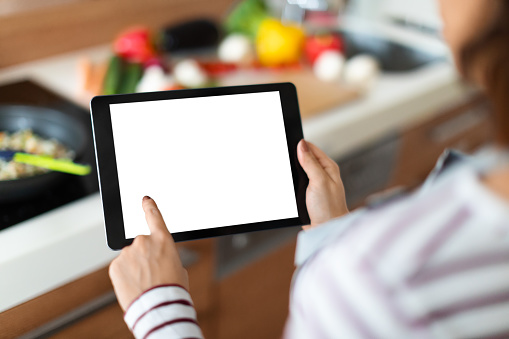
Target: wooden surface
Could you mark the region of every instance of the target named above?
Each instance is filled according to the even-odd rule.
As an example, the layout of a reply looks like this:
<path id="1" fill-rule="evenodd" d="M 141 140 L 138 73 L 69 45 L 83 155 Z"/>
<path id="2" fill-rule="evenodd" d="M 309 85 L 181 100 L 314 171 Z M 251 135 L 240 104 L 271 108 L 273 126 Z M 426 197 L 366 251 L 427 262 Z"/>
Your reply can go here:
<path id="1" fill-rule="evenodd" d="M 350 89 L 343 86 L 339 83 L 331 83 L 320 81 L 310 70 L 305 70 L 301 72 L 293 72 L 276 76 L 276 82 L 284 82 L 286 81 L 294 83 L 297 88 L 301 117 L 305 119 L 338 107 L 358 98 L 359 94 L 356 90 Z"/>
<path id="2" fill-rule="evenodd" d="M 107 273 L 107 268 L 103 268 L 84 277 L 13 308 L 0 313 L 0 339 L 13 338 L 36 328 L 55 318 L 59 317 L 66 313 L 83 304 L 112 290 L 112 286 Z M 2 293 L 8 293 L 7 290 Z"/>
<path id="3" fill-rule="evenodd" d="M 332 83 L 320 81 L 309 69 L 304 68 L 299 70 L 280 71 L 272 70 L 239 71 L 220 79 L 220 85 L 225 86 L 242 85 L 281 82 L 292 82 L 297 88 L 299 104 L 302 118 L 305 119 L 314 116 L 352 101 L 359 97 L 359 92 L 354 89 L 345 87 L 338 82 Z"/>
<path id="4" fill-rule="evenodd" d="M 268 339 L 276 339 L 281 337 L 288 312 L 289 297 L 291 280 L 294 270 L 293 262 L 296 242 L 290 241 L 261 259 L 243 268 L 221 281 L 218 291 L 218 339 L 257 339 L 261 338 Z"/>
<path id="5" fill-rule="evenodd" d="M 233 0 L 143 0 L 76 0 L 71 2 L 27 10 L 0 17 L 0 68 L 7 66 L 57 54 L 109 42 L 122 30 L 131 25 L 142 24 L 156 29 L 169 24 L 199 17 L 206 17 L 220 19 L 227 11 Z"/>

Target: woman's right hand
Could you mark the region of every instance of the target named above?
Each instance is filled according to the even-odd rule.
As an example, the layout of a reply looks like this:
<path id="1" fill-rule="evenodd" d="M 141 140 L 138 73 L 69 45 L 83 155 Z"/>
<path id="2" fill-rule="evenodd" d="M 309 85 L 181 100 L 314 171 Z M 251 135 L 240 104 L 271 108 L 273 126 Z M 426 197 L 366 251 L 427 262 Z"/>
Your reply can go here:
<path id="1" fill-rule="evenodd" d="M 131 245 L 124 248 L 118 257 L 114 259 L 110 265 L 109 273 L 117 299 L 122 309 L 126 311 L 130 304 L 140 295 L 152 287 L 162 285 L 178 285 L 189 291 L 189 285 L 187 272 L 183 267 L 174 241 L 154 200 L 147 196 L 143 198 L 142 205 L 151 235 L 140 235 L 136 237 Z"/>
<path id="2" fill-rule="evenodd" d="M 311 222 L 310 226 L 303 226 L 304 229 L 308 229 L 333 219 L 349 213 L 346 202 L 344 187 L 341 179 L 338 165 L 321 150 L 311 143 L 301 140 L 298 145 L 297 151 L 299 162 L 309 178 L 309 184 L 306 193 L 306 203 Z"/>

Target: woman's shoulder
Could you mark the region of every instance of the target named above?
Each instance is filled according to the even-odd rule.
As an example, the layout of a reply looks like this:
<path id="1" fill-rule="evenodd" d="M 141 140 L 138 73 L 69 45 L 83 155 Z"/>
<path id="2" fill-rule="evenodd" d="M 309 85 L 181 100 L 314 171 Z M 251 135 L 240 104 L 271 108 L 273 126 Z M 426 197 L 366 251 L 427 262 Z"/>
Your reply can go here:
<path id="1" fill-rule="evenodd" d="M 347 251 L 352 254 L 349 258 L 355 258 L 360 262 L 370 259 L 379 263 L 390 262 L 390 266 L 396 265 L 401 271 L 408 266 L 416 266 L 433 261 L 438 262 L 452 257 L 496 248 L 499 243 L 503 249 L 509 242 L 509 204 L 488 189 L 483 183 L 476 169 L 464 163 L 458 163 L 434 180 L 433 184 L 424 189 L 400 199 L 393 200 L 386 204 L 378 207 L 365 209 L 349 228 L 349 232 L 335 240 L 327 251 Z"/>
<path id="2" fill-rule="evenodd" d="M 386 202 L 354 212 L 353 215 L 334 220 L 325 225 L 299 235 L 299 246 L 295 260 L 298 266 L 318 255 L 327 257 L 326 251 L 348 251 L 350 258 L 373 256 L 379 258 L 396 251 L 401 260 L 406 258 L 411 262 L 416 262 L 412 259 L 418 252 L 420 247 L 437 247 L 434 251 L 438 252 L 445 244 L 449 248 L 455 247 L 456 242 L 466 244 L 478 238 L 487 239 L 483 234 L 497 234 L 509 227 L 509 204 L 491 192 L 482 183 L 477 169 L 467 161 L 461 160 L 449 161 L 450 156 L 446 156 L 441 159 L 423 187 L 414 193 L 391 199 Z M 482 245 L 478 240 L 475 245 L 469 245 L 469 248 Z M 310 252 L 302 256 L 300 252 Z"/>
<path id="3" fill-rule="evenodd" d="M 475 172 L 467 166 L 458 166 L 441 175 L 440 179 L 425 190 L 374 209 L 367 209 L 351 220 L 348 231 L 334 237 L 301 267 L 294 284 L 294 296 L 301 296 L 303 302 L 318 300 L 324 312 L 339 312 L 338 300 L 349 308 L 351 312 L 358 312 L 370 323 L 374 332 L 387 331 L 385 337 L 391 338 L 400 337 L 401 331 L 420 324 L 440 324 L 447 327 L 450 316 L 464 310 L 479 315 L 481 304 L 486 306 L 483 312 L 496 312 L 496 302 L 509 291 L 507 280 L 509 273 L 509 217 L 507 205 L 484 187 Z M 385 314 L 382 323 L 395 325 L 379 329 L 376 324 L 381 323 L 381 314 Z M 509 316 L 509 305 L 502 310 Z M 464 328 L 472 330 L 467 322 Z M 467 305 L 463 309 L 457 305 Z"/>

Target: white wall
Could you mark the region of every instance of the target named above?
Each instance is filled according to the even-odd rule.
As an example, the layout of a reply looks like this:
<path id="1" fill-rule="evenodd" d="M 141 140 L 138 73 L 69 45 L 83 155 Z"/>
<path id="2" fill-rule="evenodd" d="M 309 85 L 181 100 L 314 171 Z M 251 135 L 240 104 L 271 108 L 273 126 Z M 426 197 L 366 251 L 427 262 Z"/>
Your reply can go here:
<path id="1" fill-rule="evenodd" d="M 437 0 L 350 0 L 349 9 L 350 13 L 370 19 L 380 20 L 390 19 L 391 17 L 395 17 L 413 22 L 414 23 L 429 26 L 436 28 L 440 28 L 441 24 Z"/>

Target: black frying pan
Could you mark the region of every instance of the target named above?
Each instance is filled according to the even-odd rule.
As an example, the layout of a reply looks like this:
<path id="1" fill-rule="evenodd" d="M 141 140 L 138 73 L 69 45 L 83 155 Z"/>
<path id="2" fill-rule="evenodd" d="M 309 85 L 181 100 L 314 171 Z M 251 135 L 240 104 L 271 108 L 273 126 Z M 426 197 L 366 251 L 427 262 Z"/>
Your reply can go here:
<path id="1" fill-rule="evenodd" d="M 0 131 L 7 131 L 11 133 L 19 130 L 30 129 L 35 133 L 42 137 L 50 139 L 53 138 L 60 142 L 75 153 L 75 160 L 79 161 L 80 156 L 83 154 L 86 144 L 86 132 L 82 124 L 75 119 L 56 110 L 48 108 L 34 106 L 12 105 L 0 105 Z M 0 181 L 0 203 L 11 202 L 32 197 L 48 189 L 53 185 L 58 183 L 70 175 L 58 172 L 49 172 L 47 173 L 25 178 L 13 180 Z"/>

